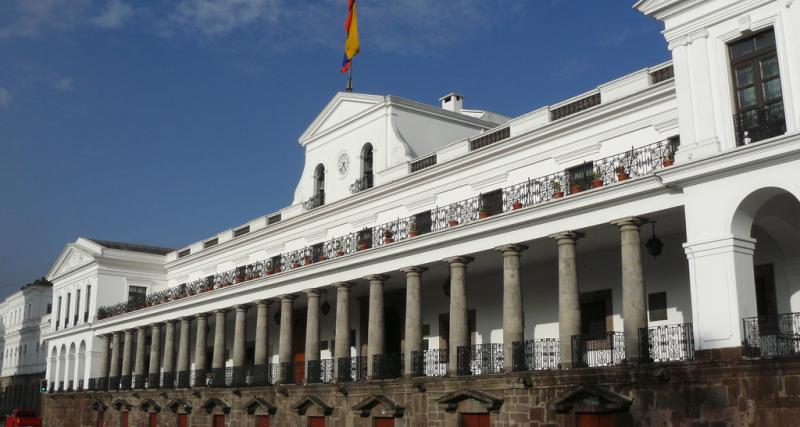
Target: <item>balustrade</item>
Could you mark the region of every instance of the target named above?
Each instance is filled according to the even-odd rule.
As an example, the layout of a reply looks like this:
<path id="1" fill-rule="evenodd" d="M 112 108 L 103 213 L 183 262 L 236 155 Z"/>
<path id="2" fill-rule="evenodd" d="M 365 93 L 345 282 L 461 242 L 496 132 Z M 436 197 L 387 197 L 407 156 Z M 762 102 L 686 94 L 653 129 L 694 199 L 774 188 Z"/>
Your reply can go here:
<path id="1" fill-rule="evenodd" d="M 457 352 L 457 374 L 462 376 L 496 374 L 502 373 L 504 364 L 503 355 L 503 348 L 502 344 L 487 343 L 467 346 L 458 347 Z"/>
<path id="2" fill-rule="evenodd" d="M 552 338 L 543 339 L 519 341 L 512 343 L 512 368 L 514 372 L 523 371 L 529 371 L 555 369 L 560 368 L 560 344 L 558 339 Z"/>
<path id="3" fill-rule="evenodd" d="M 573 366 L 578 367 L 593 367 L 612 366 L 624 363 L 625 359 L 625 355 L 624 336 L 623 332 L 617 332 L 611 331 L 603 334 L 591 335 L 576 335 L 572 336 L 572 348 L 573 352 L 572 357 Z"/>

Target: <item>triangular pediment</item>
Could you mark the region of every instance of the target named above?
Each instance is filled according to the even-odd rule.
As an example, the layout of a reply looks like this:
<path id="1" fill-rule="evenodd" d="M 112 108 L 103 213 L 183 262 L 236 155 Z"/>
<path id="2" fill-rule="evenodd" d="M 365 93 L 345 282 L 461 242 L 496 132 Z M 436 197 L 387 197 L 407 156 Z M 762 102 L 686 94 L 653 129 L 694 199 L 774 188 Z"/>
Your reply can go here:
<path id="1" fill-rule="evenodd" d="M 384 101 L 384 97 L 376 95 L 357 94 L 340 92 L 332 99 L 300 137 L 299 141 L 301 145 L 305 145 L 307 141 L 330 130 L 345 124 L 354 119 L 359 117 Z"/>
<path id="2" fill-rule="evenodd" d="M 47 279 L 52 281 L 55 278 L 63 275 L 93 262 L 102 252 L 102 247 L 99 245 L 86 239 L 80 238 L 74 243 L 68 244 L 62 252 L 48 274 Z"/>
<path id="3" fill-rule="evenodd" d="M 184 413 L 190 414 L 192 411 L 192 407 L 187 402 L 182 399 L 178 398 L 169 403 L 166 408 L 170 409 L 173 413 L 178 413 L 180 410 Z"/>
<path id="4" fill-rule="evenodd" d="M 559 399 L 551 404 L 551 408 L 558 413 L 612 413 L 628 411 L 633 401 L 625 396 L 601 387 L 594 386 L 580 385 L 566 393 Z"/>
<path id="5" fill-rule="evenodd" d="M 252 415 L 255 414 L 256 410 L 260 409 L 267 413 L 271 415 L 275 414 L 277 410 L 276 406 L 270 402 L 264 399 L 259 397 L 255 397 L 246 404 L 244 406 L 248 414 Z"/>
<path id="6" fill-rule="evenodd" d="M 471 401 L 488 411 L 493 412 L 499 411 L 503 403 L 504 399 L 480 391 L 469 389 L 464 389 L 452 392 L 443 396 L 437 400 L 438 405 L 447 412 L 455 412 L 458 408 L 459 404 L 464 401 Z"/>
<path id="7" fill-rule="evenodd" d="M 329 405 L 316 396 L 306 396 L 296 403 L 291 409 L 299 415 L 304 415 L 309 408 L 313 407 L 317 407 L 322 414 L 326 415 L 330 415 L 333 411 L 333 407 Z"/>
<path id="8" fill-rule="evenodd" d="M 404 413 L 404 407 L 385 396 L 381 395 L 371 395 L 352 407 L 352 410 L 357 414 L 363 417 L 369 417 L 374 410 L 382 415 L 390 416 L 395 418 L 402 417 Z"/>

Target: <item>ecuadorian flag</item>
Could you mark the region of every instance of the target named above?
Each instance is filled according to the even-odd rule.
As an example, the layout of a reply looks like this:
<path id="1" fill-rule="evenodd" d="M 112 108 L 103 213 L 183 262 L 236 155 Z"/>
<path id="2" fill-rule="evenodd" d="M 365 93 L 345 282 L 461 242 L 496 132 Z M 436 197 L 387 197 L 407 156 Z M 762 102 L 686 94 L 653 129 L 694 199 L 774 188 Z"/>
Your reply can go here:
<path id="1" fill-rule="evenodd" d="M 350 69 L 352 58 L 358 54 L 360 49 L 360 44 L 358 34 L 358 28 L 356 12 L 356 0 L 348 0 L 348 15 L 345 24 L 345 28 L 347 36 L 346 39 L 345 50 L 341 73 L 345 73 Z"/>

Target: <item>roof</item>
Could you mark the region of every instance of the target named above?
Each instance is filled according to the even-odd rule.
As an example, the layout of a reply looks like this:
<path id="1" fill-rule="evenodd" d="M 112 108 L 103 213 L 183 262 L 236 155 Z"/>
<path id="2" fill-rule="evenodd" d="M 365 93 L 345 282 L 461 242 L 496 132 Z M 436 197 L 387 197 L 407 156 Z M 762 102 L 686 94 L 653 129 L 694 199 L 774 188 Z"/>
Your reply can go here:
<path id="1" fill-rule="evenodd" d="M 160 255 L 165 255 L 174 251 L 174 249 L 154 246 L 140 244 L 119 242 L 94 239 L 88 239 L 106 248 L 111 249 Z"/>

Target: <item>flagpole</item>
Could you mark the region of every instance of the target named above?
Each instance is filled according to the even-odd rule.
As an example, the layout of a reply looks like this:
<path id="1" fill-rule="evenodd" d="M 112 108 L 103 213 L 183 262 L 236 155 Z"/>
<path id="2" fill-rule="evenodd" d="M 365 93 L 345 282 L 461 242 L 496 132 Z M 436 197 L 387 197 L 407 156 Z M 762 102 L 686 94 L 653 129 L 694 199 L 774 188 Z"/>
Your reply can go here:
<path id="1" fill-rule="evenodd" d="M 346 92 L 351 93 L 353 92 L 352 81 L 352 74 L 353 62 L 351 58 L 350 63 L 350 65 L 348 71 L 348 81 L 346 89 Z"/>

